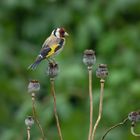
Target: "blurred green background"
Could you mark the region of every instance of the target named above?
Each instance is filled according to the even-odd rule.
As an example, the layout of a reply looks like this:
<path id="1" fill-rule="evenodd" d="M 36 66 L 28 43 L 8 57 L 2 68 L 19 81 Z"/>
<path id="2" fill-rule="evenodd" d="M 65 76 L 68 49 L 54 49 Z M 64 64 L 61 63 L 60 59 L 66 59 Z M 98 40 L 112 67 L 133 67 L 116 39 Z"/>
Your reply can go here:
<path id="1" fill-rule="evenodd" d="M 100 87 L 99 80 L 95 75 L 95 71 L 99 63 L 105 63 L 108 65 L 109 75 L 106 80 L 105 87 L 105 92 L 103 110 L 103 117 L 98 128 L 96 136 L 97 140 L 101 138 L 107 128 L 124 119 L 129 112 L 140 109 L 140 24 L 140 0 L 1 0 L 0 3 L 0 140 L 26 140 L 26 128 L 23 120 L 29 115 L 31 115 L 31 100 L 30 96 L 27 92 L 28 80 L 35 79 L 40 80 L 41 88 L 37 98 L 37 110 L 39 118 L 49 140 L 58 140 L 58 136 L 53 111 L 53 101 L 50 92 L 50 86 L 49 79 L 46 74 L 47 62 L 43 61 L 35 71 L 28 71 L 27 68 L 33 61 L 37 55 L 45 38 L 49 36 L 52 30 L 57 27 L 65 27 L 70 36 L 67 39 L 64 51 L 60 55 L 55 58 L 59 65 L 60 72 L 56 80 L 55 85 L 57 97 L 57 107 L 63 132 L 64 140 L 87 140 L 89 123 L 89 109 L 88 86 L 88 79 L 87 70 L 82 61 L 83 51 L 86 49 L 92 49 L 96 51 L 97 62 L 94 68 L 93 83 L 94 105 L 94 122 L 97 117 Z M 113 130 L 111 134 L 108 135 L 107 140 L 133 140 L 137 139 L 130 134 L 130 123 L 128 122 L 124 127 Z M 32 140 L 39 140 L 40 133 L 35 125 L 32 129 L 31 134 Z M 136 131 L 140 132 L 140 126 L 138 126 Z"/>

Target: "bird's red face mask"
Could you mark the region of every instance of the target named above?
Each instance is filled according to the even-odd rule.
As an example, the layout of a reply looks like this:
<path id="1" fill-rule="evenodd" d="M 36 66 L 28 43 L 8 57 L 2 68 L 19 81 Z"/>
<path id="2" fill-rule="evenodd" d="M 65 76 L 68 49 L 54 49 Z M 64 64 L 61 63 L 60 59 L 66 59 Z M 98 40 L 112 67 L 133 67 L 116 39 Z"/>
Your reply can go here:
<path id="1" fill-rule="evenodd" d="M 69 35 L 68 34 L 65 30 L 64 28 L 60 28 L 59 31 L 60 37 L 64 37 Z"/>

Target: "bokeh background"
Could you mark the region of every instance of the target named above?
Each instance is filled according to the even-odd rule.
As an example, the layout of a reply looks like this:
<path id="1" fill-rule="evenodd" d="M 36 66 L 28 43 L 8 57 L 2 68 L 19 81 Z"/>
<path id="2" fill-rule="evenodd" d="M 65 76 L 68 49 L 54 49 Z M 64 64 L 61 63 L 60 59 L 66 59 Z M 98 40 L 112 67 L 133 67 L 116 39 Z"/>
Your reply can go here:
<path id="1" fill-rule="evenodd" d="M 0 140 L 26 140 L 26 128 L 23 120 L 29 115 L 31 115 L 31 99 L 29 93 L 27 93 L 27 88 L 29 80 L 36 79 L 40 81 L 41 89 L 37 96 L 37 112 L 42 125 L 49 140 L 58 140 L 58 136 L 53 111 L 53 101 L 50 92 L 50 84 L 49 79 L 46 74 L 47 61 L 42 62 L 35 71 L 28 71 L 27 68 L 33 61 L 37 55 L 45 38 L 50 35 L 51 31 L 57 27 L 65 27 L 70 36 L 68 37 L 63 53 L 56 57 L 56 61 L 59 63 L 60 72 L 56 80 L 55 85 L 57 97 L 57 107 L 62 129 L 64 140 L 82 140 L 87 139 L 89 123 L 89 109 L 88 86 L 88 79 L 87 70 L 82 62 L 83 52 L 86 49 L 92 49 L 96 51 L 97 62 L 94 68 L 93 83 L 94 105 L 94 122 L 98 113 L 98 108 L 100 87 L 99 80 L 95 75 L 95 71 L 99 63 L 105 63 L 108 65 L 109 75 L 106 80 L 103 110 L 103 117 L 98 128 L 96 136 L 97 140 L 101 138 L 107 128 L 119 122 L 125 118 L 129 112 L 140 109 L 140 23 L 140 0 L 1 0 L 0 3 Z M 108 135 L 106 139 L 111 140 L 133 140 L 137 139 L 130 134 L 130 123 L 128 122 L 125 126 L 115 129 Z M 33 140 L 39 140 L 40 133 L 35 125 L 32 129 L 31 136 Z M 140 126 L 137 126 L 137 130 L 139 133 Z"/>

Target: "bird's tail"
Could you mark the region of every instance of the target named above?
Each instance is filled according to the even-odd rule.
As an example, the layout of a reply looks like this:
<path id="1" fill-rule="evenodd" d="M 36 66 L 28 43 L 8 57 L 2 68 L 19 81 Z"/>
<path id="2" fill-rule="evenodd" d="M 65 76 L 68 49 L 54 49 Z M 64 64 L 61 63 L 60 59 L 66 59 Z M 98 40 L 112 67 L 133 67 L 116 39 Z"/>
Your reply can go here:
<path id="1" fill-rule="evenodd" d="M 34 63 L 29 66 L 28 69 L 35 70 L 39 64 L 43 59 L 42 57 L 38 56 Z"/>

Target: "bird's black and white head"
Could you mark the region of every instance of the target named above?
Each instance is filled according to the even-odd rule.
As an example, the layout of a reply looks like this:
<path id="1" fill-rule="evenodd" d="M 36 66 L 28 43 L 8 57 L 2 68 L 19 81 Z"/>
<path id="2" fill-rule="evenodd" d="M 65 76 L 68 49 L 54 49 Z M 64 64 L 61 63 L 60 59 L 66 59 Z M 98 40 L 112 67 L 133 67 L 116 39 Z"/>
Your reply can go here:
<path id="1" fill-rule="evenodd" d="M 65 30 L 64 28 L 57 28 L 52 31 L 52 35 L 57 36 L 55 37 L 61 38 L 67 36 L 68 36 L 68 34 Z"/>

